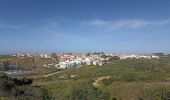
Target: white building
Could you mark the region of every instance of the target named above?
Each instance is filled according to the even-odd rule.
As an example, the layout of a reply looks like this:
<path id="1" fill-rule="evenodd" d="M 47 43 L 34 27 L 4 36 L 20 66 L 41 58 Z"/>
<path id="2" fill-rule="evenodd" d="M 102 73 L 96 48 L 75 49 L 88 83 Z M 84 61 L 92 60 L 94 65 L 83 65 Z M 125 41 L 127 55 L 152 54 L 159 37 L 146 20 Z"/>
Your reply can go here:
<path id="1" fill-rule="evenodd" d="M 89 58 L 87 58 L 83 61 L 85 61 L 87 65 L 91 65 L 91 62 Z"/>
<path id="2" fill-rule="evenodd" d="M 59 64 L 59 68 L 64 69 L 68 67 L 68 63 L 64 62 L 60 62 Z"/>
<path id="3" fill-rule="evenodd" d="M 101 62 L 97 63 L 100 65 L 98 66 L 103 66 L 103 63 Z"/>
<path id="4" fill-rule="evenodd" d="M 97 62 L 95 61 L 93 61 L 93 65 L 97 65 Z"/>
<path id="5" fill-rule="evenodd" d="M 154 58 L 159 59 L 159 56 L 152 55 L 151 58 Z"/>

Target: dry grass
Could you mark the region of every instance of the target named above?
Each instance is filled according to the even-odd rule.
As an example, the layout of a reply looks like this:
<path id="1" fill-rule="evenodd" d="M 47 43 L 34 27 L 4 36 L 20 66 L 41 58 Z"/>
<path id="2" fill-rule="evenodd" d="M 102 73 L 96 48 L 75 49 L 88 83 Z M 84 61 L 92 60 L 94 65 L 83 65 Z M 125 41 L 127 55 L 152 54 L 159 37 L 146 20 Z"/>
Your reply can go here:
<path id="1" fill-rule="evenodd" d="M 115 82 L 110 85 L 106 87 L 100 87 L 103 89 L 107 91 L 110 91 L 112 96 L 117 98 L 119 100 L 139 100 L 139 98 L 143 98 L 145 100 L 149 100 L 150 98 L 148 97 L 146 92 L 149 90 L 156 88 L 163 87 L 161 88 L 166 88 L 170 87 L 170 82 L 158 82 L 148 83 L 142 82 L 138 83 L 134 82 L 126 83 L 128 82 Z"/>

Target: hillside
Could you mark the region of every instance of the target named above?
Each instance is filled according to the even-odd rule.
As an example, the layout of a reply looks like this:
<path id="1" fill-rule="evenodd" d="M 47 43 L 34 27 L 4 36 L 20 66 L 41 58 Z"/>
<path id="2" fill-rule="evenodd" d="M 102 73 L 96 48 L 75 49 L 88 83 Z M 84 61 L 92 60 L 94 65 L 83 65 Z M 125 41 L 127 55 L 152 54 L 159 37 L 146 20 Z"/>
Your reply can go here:
<path id="1" fill-rule="evenodd" d="M 103 100 L 123 100 L 168 100 L 170 97 L 170 58 L 161 58 L 159 59 L 130 59 L 114 61 L 101 67 L 99 66 L 86 66 L 73 70 L 64 71 L 62 72 L 49 77 L 37 80 L 34 81 L 34 85 L 37 85 L 42 86 L 48 90 L 50 95 L 55 98 L 60 100 L 64 100 L 69 98 L 69 100 L 80 100 L 79 96 L 82 97 L 88 96 L 83 100 L 91 100 L 88 98 L 93 98 L 97 100 L 99 100 L 96 98 L 107 98 Z M 97 82 L 98 86 L 97 87 L 93 84 L 96 80 L 97 79 L 102 77 L 106 77 L 108 78 L 104 78 Z M 94 94 L 95 95 L 90 95 L 90 94 Z M 85 85 L 82 84 L 87 84 Z"/>
<path id="2" fill-rule="evenodd" d="M 48 98 L 56 100 L 113 100 L 169 100 L 170 96 L 170 58 L 168 57 L 157 59 L 134 59 L 114 60 L 109 63 L 102 66 L 86 65 L 82 67 L 75 69 L 71 69 L 61 70 L 50 74 L 45 77 L 39 77 L 39 75 L 33 80 L 33 84 L 30 86 L 25 86 L 33 91 L 30 93 L 36 93 L 41 95 L 41 97 L 43 93 L 49 97 L 42 97 L 46 99 Z M 35 59 L 36 69 L 41 71 L 43 70 L 48 73 L 49 69 L 42 68 L 41 64 L 42 64 L 47 62 L 51 60 L 43 59 Z M 20 59 L 20 64 L 24 64 L 31 67 L 23 67 L 26 69 L 32 68 L 30 59 Z M 22 89 L 26 87 L 18 87 L 19 91 L 23 91 L 25 94 L 23 95 L 29 95 L 27 91 Z M 38 96 L 34 95 L 29 97 L 30 99 Z M 17 61 L 17 59 L 13 59 L 13 61 Z M 43 75 L 44 75 L 44 73 L 40 73 Z M 18 79 L 22 79 L 21 77 Z"/>
<path id="3" fill-rule="evenodd" d="M 0 61 L 0 69 L 4 70 L 7 69 L 22 69 L 30 71 L 34 70 L 33 71 L 37 74 L 45 74 L 51 72 L 50 69 L 44 68 L 43 65 L 46 64 L 53 63 L 54 61 L 52 59 L 48 58 L 42 58 L 38 57 L 30 58 L 23 58 L 11 57 L 7 57 L 3 58 L 5 57 L 2 58 L 1 56 Z M 6 67 L 4 64 L 6 61 L 8 64 Z M 52 70 L 54 70 L 53 68 Z"/>

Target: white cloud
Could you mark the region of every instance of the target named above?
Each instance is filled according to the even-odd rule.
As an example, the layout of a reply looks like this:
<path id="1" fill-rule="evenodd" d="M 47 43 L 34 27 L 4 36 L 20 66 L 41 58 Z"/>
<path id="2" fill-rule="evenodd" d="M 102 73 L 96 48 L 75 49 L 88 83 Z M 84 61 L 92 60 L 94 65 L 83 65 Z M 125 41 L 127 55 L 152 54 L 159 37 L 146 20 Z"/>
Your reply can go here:
<path id="1" fill-rule="evenodd" d="M 170 21 L 169 20 L 157 21 L 153 21 L 137 20 L 121 20 L 113 21 L 97 20 L 93 20 L 89 21 L 83 22 L 83 25 L 93 27 L 99 28 L 114 29 L 112 30 L 119 29 L 125 29 L 123 28 L 133 29 L 145 27 L 153 27 L 160 26 L 168 24 L 170 24 Z"/>

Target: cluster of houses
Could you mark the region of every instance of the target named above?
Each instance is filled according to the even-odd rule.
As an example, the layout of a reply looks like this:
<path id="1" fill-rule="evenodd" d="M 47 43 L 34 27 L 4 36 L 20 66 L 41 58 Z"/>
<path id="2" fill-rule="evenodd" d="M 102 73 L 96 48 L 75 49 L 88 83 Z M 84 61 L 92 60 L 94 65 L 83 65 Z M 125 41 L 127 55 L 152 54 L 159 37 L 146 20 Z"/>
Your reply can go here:
<path id="1" fill-rule="evenodd" d="M 159 59 L 159 56 L 153 55 L 142 55 L 136 54 L 132 54 L 126 55 L 128 54 L 121 54 L 123 55 L 119 55 L 120 59 L 134 58 L 139 59 L 141 58 L 150 59 L 154 58 Z"/>
<path id="2" fill-rule="evenodd" d="M 83 65 L 94 65 L 103 66 L 103 62 L 105 59 L 100 57 L 99 55 L 91 55 L 87 56 L 86 54 L 70 54 L 72 55 L 64 54 L 57 54 L 59 55 L 55 55 L 59 57 L 59 63 L 44 65 L 44 67 L 49 67 L 53 65 L 54 66 L 57 68 L 61 69 L 72 68 L 77 68 L 82 66 Z"/>
<path id="3" fill-rule="evenodd" d="M 137 59 L 141 58 L 150 59 L 154 58 L 159 59 L 160 56 L 155 54 L 148 55 L 132 54 L 89 54 L 91 55 L 87 54 L 76 54 L 78 53 L 72 54 L 74 53 L 68 54 L 63 54 L 65 53 L 60 54 L 52 53 L 52 55 L 46 54 L 21 54 L 11 55 L 13 56 L 21 58 L 32 57 L 33 57 L 50 58 L 54 60 L 58 59 L 58 62 L 50 64 L 43 64 L 45 65 L 43 66 L 48 68 L 52 66 L 60 69 L 74 68 L 81 67 L 83 65 L 94 65 L 103 66 L 104 63 L 109 60 L 109 57 L 111 57 L 115 56 L 121 59 L 133 58 Z M 106 55 L 106 58 L 103 58 L 102 55 Z"/>
<path id="4" fill-rule="evenodd" d="M 14 54 L 10 56 L 21 58 L 27 58 L 34 57 L 47 58 L 51 58 L 51 55 L 45 54 L 39 53 L 41 54 L 36 53 L 38 54 Z"/>
<path id="5" fill-rule="evenodd" d="M 102 55 L 94 55 L 92 54 L 87 56 L 86 54 L 57 54 L 59 55 L 55 55 L 59 57 L 59 63 L 56 63 L 52 65 L 55 66 L 57 68 L 62 69 L 71 68 L 75 68 L 79 67 L 83 65 L 94 65 L 103 66 L 104 62 L 104 61 L 108 61 L 110 59 L 108 58 L 103 58 Z M 105 54 L 106 56 L 111 57 L 116 56 L 120 58 L 121 59 L 134 58 L 138 59 L 141 58 L 150 59 L 154 58 L 159 59 L 159 56 L 155 55 L 147 55 L 131 54 L 118 54 L 120 55 L 112 54 Z M 49 67 L 51 65 L 46 66 L 48 65 L 44 65 L 45 67 Z"/>
<path id="6" fill-rule="evenodd" d="M 44 67 L 49 67 L 53 65 L 54 66 L 57 68 L 61 69 L 74 68 L 81 67 L 79 66 L 86 65 L 94 65 L 103 66 L 104 63 L 109 60 L 109 56 L 110 57 L 116 56 L 121 59 L 133 58 L 137 59 L 141 58 L 150 59 L 154 58 L 159 59 L 159 56 L 155 55 L 147 55 L 131 54 L 118 54 L 120 55 L 114 54 L 105 54 L 106 56 L 106 58 L 103 58 L 102 55 L 104 54 L 99 55 L 101 54 L 97 55 L 91 54 L 92 55 L 82 54 L 56 54 L 54 55 L 53 53 L 53 56 L 58 56 L 59 60 L 59 63 L 55 63 L 50 65 L 44 65 Z"/>

